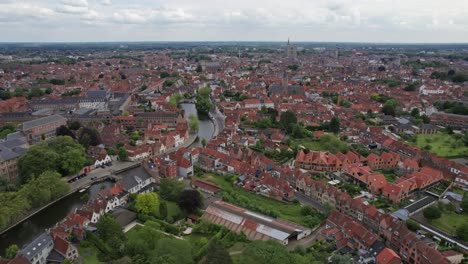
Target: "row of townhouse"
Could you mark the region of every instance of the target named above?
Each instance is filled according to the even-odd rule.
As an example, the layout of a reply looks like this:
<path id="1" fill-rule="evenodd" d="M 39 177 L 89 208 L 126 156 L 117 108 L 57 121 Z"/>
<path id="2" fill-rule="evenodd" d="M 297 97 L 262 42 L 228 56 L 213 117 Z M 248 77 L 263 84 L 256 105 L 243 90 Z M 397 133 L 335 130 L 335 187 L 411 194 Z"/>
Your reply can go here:
<path id="1" fill-rule="evenodd" d="M 380 156 L 372 153 L 367 157 L 365 157 L 353 152 L 349 152 L 345 154 L 338 152 L 336 155 L 328 152 L 315 152 L 313 151 L 306 153 L 302 150 L 298 152 L 295 161 L 295 166 L 298 168 L 307 170 L 332 172 L 340 170 L 345 166 L 352 164 L 361 164 L 369 166 L 371 169 L 376 170 L 392 168 L 396 167 L 400 161 L 400 158 L 398 154 L 394 152 L 383 152 Z"/>
<path id="2" fill-rule="evenodd" d="M 394 183 L 388 182 L 383 174 L 379 173 L 374 173 L 368 166 L 357 166 L 355 164 L 344 167 L 343 174 L 345 178 L 355 184 L 361 185 L 371 192 L 377 195 L 381 195 L 389 199 L 394 203 L 398 203 L 407 198 L 414 192 L 425 189 L 443 180 L 443 175 L 441 171 L 427 167 L 422 168 L 409 174 L 404 177 L 398 177 Z"/>
<path id="3" fill-rule="evenodd" d="M 386 245 L 396 251 L 403 261 L 408 263 L 423 264 L 450 263 L 435 247 L 435 245 L 421 240 L 413 233 L 407 229 L 405 222 L 401 221 L 393 216 L 380 211 L 373 205 L 366 205 L 361 198 L 354 199 L 345 192 L 343 192 L 332 186 L 328 186 L 321 181 L 311 179 L 308 175 L 303 175 L 298 177 L 296 184 L 296 188 L 312 199 L 320 202 L 323 204 L 328 203 L 332 205 L 336 208 L 336 213 L 332 213 L 332 217 L 337 214 L 343 214 L 373 233 L 381 237 L 386 241 Z M 356 249 L 361 249 L 365 246 L 369 246 L 369 244 L 365 245 L 359 242 Z"/>

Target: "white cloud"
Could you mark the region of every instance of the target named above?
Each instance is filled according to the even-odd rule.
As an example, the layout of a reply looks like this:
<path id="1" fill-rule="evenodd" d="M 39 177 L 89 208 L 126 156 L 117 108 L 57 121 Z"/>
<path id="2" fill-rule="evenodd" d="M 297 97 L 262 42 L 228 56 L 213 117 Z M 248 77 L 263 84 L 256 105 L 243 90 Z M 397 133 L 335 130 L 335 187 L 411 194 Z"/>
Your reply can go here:
<path id="1" fill-rule="evenodd" d="M 161 5 L 162 1 L 146 0 L 90 0 L 0 0 L 0 36 L 14 40 L 29 35 L 27 27 L 21 36 L 6 30 L 10 24 L 26 23 L 35 19 L 34 33 L 46 23 L 52 21 L 62 26 L 72 28 L 74 35 L 93 40 L 106 40 L 104 36 L 80 28 L 83 23 L 98 25 L 101 32 L 115 32 L 114 40 L 161 40 L 191 39 L 210 40 L 275 40 L 284 39 L 291 35 L 292 40 L 335 41 L 370 41 L 374 42 L 387 41 L 427 41 L 440 42 L 461 41 L 468 42 L 468 0 L 452 0 L 450 4 L 437 0 L 291 0 L 247 0 L 225 1 L 203 0 L 178 0 L 166 1 Z M 37 34 L 47 38 L 52 28 L 45 26 L 40 29 L 43 34 Z"/>
<path id="2" fill-rule="evenodd" d="M 76 7 L 87 7 L 88 5 L 88 4 L 87 0 L 61 0 L 61 3 L 65 5 Z"/>
<path id="3" fill-rule="evenodd" d="M 84 6 L 78 6 L 66 5 L 62 5 L 58 7 L 57 7 L 56 11 L 61 13 L 74 14 L 83 14 L 88 12 L 89 11 L 88 7 Z"/>

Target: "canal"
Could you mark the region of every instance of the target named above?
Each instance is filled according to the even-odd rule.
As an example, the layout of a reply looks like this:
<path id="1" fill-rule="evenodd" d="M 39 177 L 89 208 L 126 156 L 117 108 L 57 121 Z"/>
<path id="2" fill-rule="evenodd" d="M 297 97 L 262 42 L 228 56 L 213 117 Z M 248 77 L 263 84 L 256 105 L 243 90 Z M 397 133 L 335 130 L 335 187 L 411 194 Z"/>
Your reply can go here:
<path id="1" fill-rule="evenodd" d="M 66 217 L 71 212 L 85 204 L 90 199 L 95 198 L 101 189 L 110 187 L 114 184 L 110 181 L 103 181 L 105 182 L 98 183 L 90 187 L 87 191 L 82 193 L 76 192 L 66 197 L 31 217 L 0 236 L 0 255 L 4 256 L 5 249 L 11 244 L 17 244 L 20 248 L 29 242 L 46 229 L 52 227 L 57 222 Z"/>
<path id="2" fill-rule="evenodd" d="M 192 146 L 198 147 L 202 146 L 201 142 L 204 137 L 208 142 L 213 136 L 214 130 L 214 126 L 212 121 L 208 117 L 204 118 L 202 118 L 198 117 L 197 111 L 195 107 L 195 104 L 183 103 L 184 104 L 180 104 L 180 106 L 185 112 L 185 116 L 188 121 L 190 115 L 192 114 L 196 116 L 197 117 L 199 121 L 198 140 L 194 142 Z"/>
<path id="3" fill-rule="evenodd" d="M 76 192 L 51 205 L 0 236 L 0 256 L 4 256 L 5 250 L 9 245 L 14 244 L 18 245 L 20 248 L 31 241 L 46 229 L 51 227 L 64 218 L 71 212 L 85 204 L 91 199 L 94 199 L 102 189 L 112 187 L 114 183 L 111 181 L 105 181 L 93 185 L 85 192 L 82 193 Z M 140 165 L 139 167 L 123 172 L 116 177 L 119 178 L 129 175 L 137 175 L 148 174 Z"/>

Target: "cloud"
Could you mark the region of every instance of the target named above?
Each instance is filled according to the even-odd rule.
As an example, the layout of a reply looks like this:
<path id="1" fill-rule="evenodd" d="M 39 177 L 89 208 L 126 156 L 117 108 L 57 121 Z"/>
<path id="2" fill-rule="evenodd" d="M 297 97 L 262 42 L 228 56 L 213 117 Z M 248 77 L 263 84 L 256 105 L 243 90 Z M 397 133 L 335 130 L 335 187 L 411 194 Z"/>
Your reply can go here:
<path id="1" fill-rule="evenodd" d="M 57 7 L 56 11 L 61 13 L 74 14 L 83 14 L 88 12 L 89 11 L 88 7 L 84 6 L 63 5 L 62 5 L 58 7 Z"/>
<path id="2" fill-rule="evenodd" d="M 88 5 L 88 4 L 87 0 L 61 0 L 61 3 L 68 6 L 77 7 L 87 7 Z"/>
<path id="3" fill-rule="evenodd" d="M 52 21 L 61 27 L 73 30 L 73 34 L 85 40 L 89 39 L 106 41 L 105 36 L 95 32 L 112 32 L 112 40 L 159 40 L 163 38 L 170 40 L 180 39 L 215 40 L 273 40 L 284 39 L 288 36 L 295 40 L 366 41 L 378 42 L 390 40 L 395 41 L 461 41 L 468 42 L 468 0 L 452 0 L 450 4 L 437 0 L 326 0 L 254 0 L 219 1 L 207 0 L 178 0 L 166 1 L 140 0 L 127 1 L 119 0 L 0 0 L 0 34 L 3 39 L 23 39 L 31 35 L 49 37 L 52 29 L 48 23 Z M 24 32 L 11 34 L 8 29 L 20 25 L 24 24 Z M 90 27 L 79 28 L 84 24 L 96 24 L 96 31 L 90 32 Z M 34 22 L 34 31 L 26 27 Z"/>
<path id="4" fill-rule="evenodd" d="M 162 23 L 179 23 L 188 22 L 192 21 L 193 17 L 191 14 L 181 9 L 161 8 L 156 9 L 149 9 L 145 10 L 139 9 L 124 9 L 113 13 L 112 18 L 114 22 L 126 24 L 139 24 Z"/>
<path id="5" fill-rule="evenodd" d="M 55 12 L 51 9 L 44 7 L 34 5 L 27 3 L 12 3 L 14 2 L 4 4 L 3 2 L 0 2 L 0 21 L 5 22 L 15 22 L 36 20 L 36 22 L 40 22 L 40 20 L 51 18 Z"/>

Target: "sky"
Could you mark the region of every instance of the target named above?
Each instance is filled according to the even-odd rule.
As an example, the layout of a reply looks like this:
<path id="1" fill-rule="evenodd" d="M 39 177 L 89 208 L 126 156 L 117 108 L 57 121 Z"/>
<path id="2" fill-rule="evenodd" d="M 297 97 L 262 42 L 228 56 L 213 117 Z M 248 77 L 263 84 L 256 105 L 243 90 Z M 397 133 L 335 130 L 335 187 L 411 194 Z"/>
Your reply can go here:
<path id="1" fill-rule="evenodd" d="M 468 0 L 289 0 L 136 0 L 0 0 L 0 42 L 94 42 L 117 41 L 286 41 L 288 37 L 293 41 L 367 42 L 386 43 L 468 43 Z"/>

